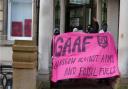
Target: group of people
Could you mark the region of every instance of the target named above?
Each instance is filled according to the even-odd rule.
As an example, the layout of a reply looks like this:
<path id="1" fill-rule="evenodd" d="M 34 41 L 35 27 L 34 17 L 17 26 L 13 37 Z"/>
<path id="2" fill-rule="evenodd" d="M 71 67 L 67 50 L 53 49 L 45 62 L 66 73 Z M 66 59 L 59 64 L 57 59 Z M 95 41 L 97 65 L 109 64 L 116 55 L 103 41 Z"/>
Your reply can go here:
<path id="1" fill-rule="evenodd" d="M 93 20 L 92 25 L 88 25 L 87 29 L 86 30 L 87 33 L 100 33 L 107 32 L 107 23 L 103 22 L 101 26 L 101 29 L 99 31 L 99 25 L 97 20 L 96 17 L 93 17 Z M 81 28 L 80 30 L 78 26 L 78 29 L 76 26 L 73 30 L 73 32 L 83 32 L 83 30 Z"/>
<path id="2" fill-rule="evenodd" d="M 99 25 L 97 20 L 96 17 L 93 17 L 93 20 L 92 25 L 88 25 L 88 26 L 86 30 L 87 33 L 100 33 L 107 32 L 107 23 L 105 22 L 103 22 L 100 29 L 99 30 Z M 73 28 L 73 32 L 84 32 L 82 26 L 77 26 L 79 27 L 75 27 Z M 55 29 L 54 35 L 56 35 L 60 34 L 60 33 L 59 29 Z"/>
<path id="3" fill-rule="evenodd" d="M 96 17 L 93 17 L 93 20 L 92 25 L 88 25 L 87 29 L 86 30 L 87 33 L 102 33 L 107 32 L 107 23 L 105 22 L 103 22 L 100 29 L 99 30 L 99 25 L 97 20 Z M 82 26 L 77 26 L 79 27 L 75 27 L 73 30 L 73 32 L 84 32 Z M 100 80 L 97 82 L 102 83 L 110 84 L 109 81 L 109 79 L 105 78 L 107 79 L 98 79 Z M 55 29 L 54 34 L 55 35 L 59 35 L 60 34 L 60 30 L 59 29 Z"/>

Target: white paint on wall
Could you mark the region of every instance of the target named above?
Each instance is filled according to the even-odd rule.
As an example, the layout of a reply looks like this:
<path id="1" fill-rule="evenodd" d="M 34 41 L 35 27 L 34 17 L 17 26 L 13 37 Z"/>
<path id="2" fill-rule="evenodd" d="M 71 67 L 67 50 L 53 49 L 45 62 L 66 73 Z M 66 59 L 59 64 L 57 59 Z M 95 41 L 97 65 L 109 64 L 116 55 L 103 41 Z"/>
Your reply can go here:
<path id="1" fill-rule="evenodd" d="M 53 1 L 55 0 L 40 0 L 40 8 L 39 23 L 39 48 L 38 46 L 39 50 L 38 48 L 39 52 L 39 68 L 38 66 L 39 70 L 40 75 L 41 74 L 45 74 L 49 73 L 49 60 L 51 60 L 51 55 L 50 57 L 51 51 L 51 41 L 53 33 Z"/>
<path id="2" fill-rule="evenodd" d="M 116 48 L 118 44 L 118 31 L 119 27 L 118 29 L 119 25 L 118 27 L 119 19 L 119 0 L 108 0 L 107 13 L 107 18 L 108 30 L 111 34 L 112 33 L 113 36 L 115 40 Z"/>
<path id="3" fill-rule="evenodd" d="M 12 47 L 8 46 L 10 47 L 6 46 L 8 47 L 4 46 L 0 46 L 0 64 L 7 64 L 5 65 L 10 64 L 8 65 L 12 64 Z"/>
<path id="4" fill-rule="evenodd" d="M 118 59 L 119 57 L 118 62 L 119 60 L 118 64 L 119 62 L 119 67 L 121 74 L 122 77 L 128 77 L 128 16 L 127 12 L 128 8 L 128 0 L 120 0 L 120 17 L 119 21 L 120 19 L 119 28 L 119 44 L 118 49 L 119 47 L 119 52 Z"/>

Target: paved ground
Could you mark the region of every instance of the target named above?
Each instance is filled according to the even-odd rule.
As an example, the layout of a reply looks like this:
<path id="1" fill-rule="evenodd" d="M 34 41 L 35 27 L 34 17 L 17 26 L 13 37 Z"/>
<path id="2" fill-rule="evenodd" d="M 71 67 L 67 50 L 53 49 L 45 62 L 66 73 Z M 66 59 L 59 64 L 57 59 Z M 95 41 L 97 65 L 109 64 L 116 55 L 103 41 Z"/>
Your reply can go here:
<path id="1" fill-rule="evenodd" d="M 86 81 L 74 80 L 68 80 L 60 82 L 56 85 L 57 86 L 53 88 L 53 86 L 51 89 L 112 89 L 112 87 L 110 85 L 97 83 L 96 81 L 88 81 L 90 80 Z M 49 86 L 48 81 L 47 83 L 43 82 L 42 82 L 39 89 L 50 89 L 50 85 Z"/>
<path id="2" fill-rule="evenodd" d="M 53 88 L 54 89 L 112 89 L 112 87 L 108 84 L 102 83 L 104 82 L 100 83 L 96 80 L 65 80 L 67 81 L 63 81 L 58 84 L 57 87 Z"/>
<path id="3" fill-rule="evenodd" d="M 51 89 L 113 89 L 112 86 L 113 85 L 106 82 L 102 82 L 104 81 L 100 82 L 99 80 L 64 80 L 66 81 L 61 81 L 57 83 L 57 84 L 54 88 L 52 87 Z M 50 89 L 50 88 L 49 76 L 45 75 L 41 76 L 38 76 L 38 78 L 37 89 Z M 128 89 L 128 79 L 121 79 L 121 83 L 115 85 L 119 85 L 119 88 L 115 88 L 118 89 Z"/>

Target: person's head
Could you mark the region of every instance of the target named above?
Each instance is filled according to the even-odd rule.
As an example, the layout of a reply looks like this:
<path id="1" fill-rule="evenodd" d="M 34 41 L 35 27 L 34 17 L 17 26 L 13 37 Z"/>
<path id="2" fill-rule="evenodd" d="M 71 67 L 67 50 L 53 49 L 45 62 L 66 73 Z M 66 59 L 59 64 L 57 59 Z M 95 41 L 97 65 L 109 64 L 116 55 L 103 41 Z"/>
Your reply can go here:
<path id="1" fill-rule="evenodd" d="M 54 34 L 55 35 L 59 35 L 60 33 L 59 29 L 56 28 Z"/>
<path id="2" fill-rule="evenodd" d="M 107 32 L 107 27 L 108 27 L 107 23 L 104 22 L 101 27 L 104 31 L 105 32 Z"/>
<path id="3" fill-rule="evenodd" d="M 77 32 L 78 30 L 79 29 L 75 28 L 74 27 L 73 32 Z"/>
<path id="4" fill-rule="evenodd" d="M 83 28 L 81 24 L 79 27 L 78 25 L 78 30 L 82 30 Z"/>

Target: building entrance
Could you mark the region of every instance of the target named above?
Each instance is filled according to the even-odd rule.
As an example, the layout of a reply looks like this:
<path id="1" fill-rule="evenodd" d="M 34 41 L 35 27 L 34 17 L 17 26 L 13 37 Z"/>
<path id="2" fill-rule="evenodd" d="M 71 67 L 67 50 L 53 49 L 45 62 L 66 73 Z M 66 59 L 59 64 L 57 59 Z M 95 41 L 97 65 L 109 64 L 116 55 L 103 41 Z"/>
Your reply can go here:
<path id="1" fill-rule="evenodd" d="M 91 22 L 91 18 L 93 14 L 93 7 L 92 3 L 93 4 L 92 0 L 67 0 L 66 8 L 66 12 L 65 25 L 65 32 L 71 32 L 74 30 L 72 29 L 76 27 L 79 28 L 80 30 L 84 30 L 82 31 L 86 32 L 86 30 L 89 24 L 90 26 Z"/>
<path id="2" fill-rule="evenodd" d="M 71 32 L 74 30 L 72 29 L 76 27 L 78 28 L 84 32 L 88 32 L 89 31 L 88 26 L 89 28 L 91 24 L 92 26 L 93 21 L 92 17 L 96 17 L 96 19 L 99 25 L 99 29 L 96 32 L 100 31 L 103 28 L 103 24 L 106 24 L 107 30 L 108 31 L 112 33 L 116 42 L 116 46 L 118 42 L 118 33 L 119 11 L 119 2 L 115 2 L 115 0 L 54 0 L 54 18 L 54 28 L 59 30 L 61 34 L 62 33 L 67 32 Z"/>

